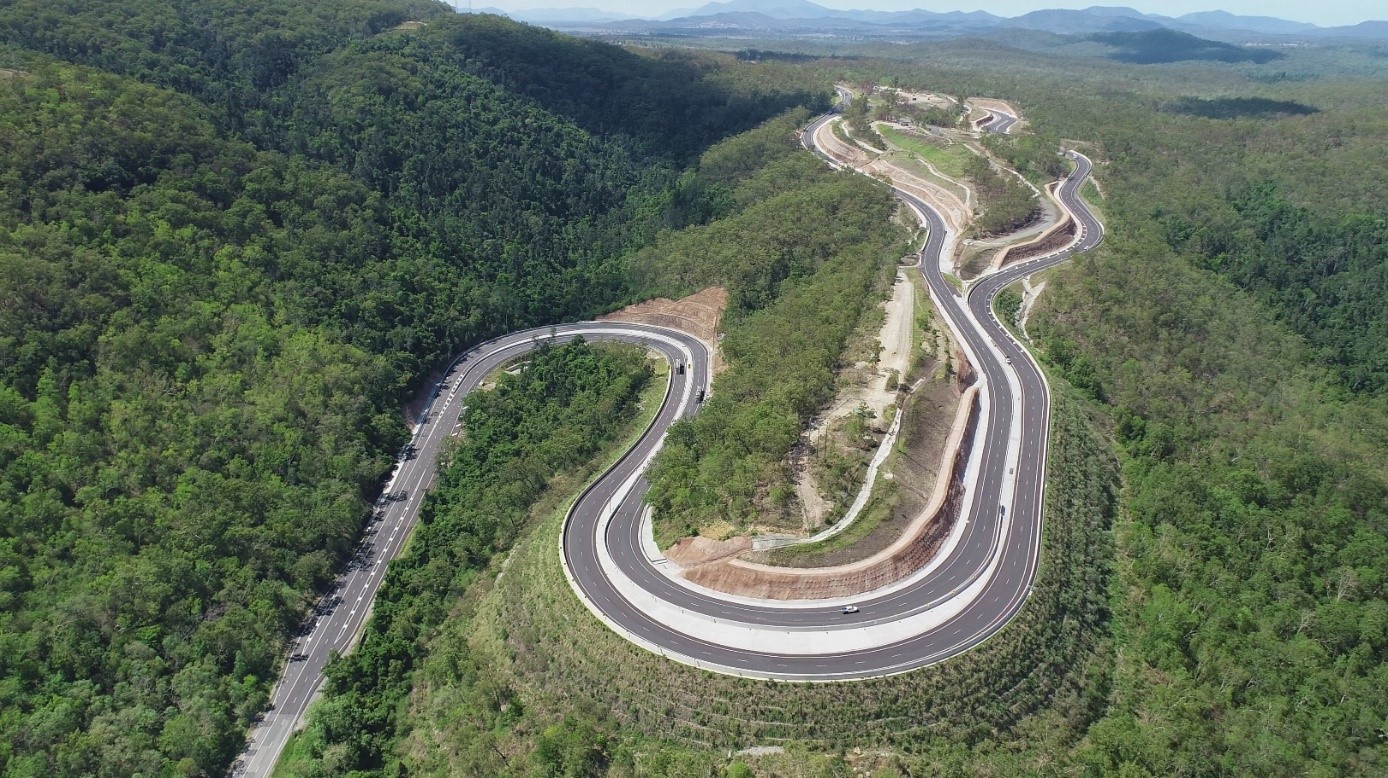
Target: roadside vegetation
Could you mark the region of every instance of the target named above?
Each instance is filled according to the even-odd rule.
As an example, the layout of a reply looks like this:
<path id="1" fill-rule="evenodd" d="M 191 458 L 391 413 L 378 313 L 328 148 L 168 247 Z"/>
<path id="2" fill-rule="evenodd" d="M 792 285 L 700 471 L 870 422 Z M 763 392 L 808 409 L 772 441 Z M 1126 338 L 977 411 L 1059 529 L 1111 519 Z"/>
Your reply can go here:
<path id="1" fill-rule="evenodd" d="M 842 112 L 843 116 L 854 137 L 875 148 L 881 150 L 885 150 L 885 144 L 873 124 L 874 114 L 870 99 L 863 94 L 858 94 Z"/>

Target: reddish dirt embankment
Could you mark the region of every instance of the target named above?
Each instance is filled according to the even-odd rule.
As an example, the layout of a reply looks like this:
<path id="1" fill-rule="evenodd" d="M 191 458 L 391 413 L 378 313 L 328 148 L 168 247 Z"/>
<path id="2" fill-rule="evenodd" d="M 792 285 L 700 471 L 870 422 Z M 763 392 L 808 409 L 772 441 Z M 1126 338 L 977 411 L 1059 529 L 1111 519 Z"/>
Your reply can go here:
<path id="1" fill-rule="evenodd" d="M 728 301 L 728 293 L 723 287 L 710 287 L 677 301 L 666 298 L 657 298 L 633 305 L 607 315 L 598 317 L 598 321 L 612 321 L 645 324 L 670 328 L 687 333 L 703 341 L 710 348 L 713 374 L 720 373 L 724 367 L 718 343 L 718 326 Z"/>

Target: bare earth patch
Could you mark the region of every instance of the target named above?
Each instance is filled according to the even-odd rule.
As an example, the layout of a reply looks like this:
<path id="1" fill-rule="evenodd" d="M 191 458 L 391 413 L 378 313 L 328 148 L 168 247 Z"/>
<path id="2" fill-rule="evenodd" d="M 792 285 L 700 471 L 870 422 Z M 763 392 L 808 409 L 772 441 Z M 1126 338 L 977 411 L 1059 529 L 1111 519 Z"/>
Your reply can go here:
<path id="1" fill-rule="evenodd" d="M 883 91 L 894 91 L 909 104 L 926 105 L 947 109 L 953 107 L 957 104 L 954 98 L 950 96 L 927 92 L 914 92 L 905 90 L 888 88 Z"/>
<path id="2" fill-rule="evenodd" d="M 603 316 L 598 317 L 598 321 L 613 321 L 661 326 L 684 332 L 702 340 L 710 349 L 713 375 L 721 373 L 725 366 L 722 359 L 718 336 L 718 326 L 728 301 L 728 293 L 723 287 L 710 287 L 677 301 L 666 298 L 657 298 L 633 305 Z"/>
<path id="3" fill-rule="evenodd" d="M 868 558 L 892 545 L 928 507 L 945 459 L 946 444 L 958 413 L 961 391 L 953 381 L 926 381 L 909 397 L 895 455 L 883 466 L 880 476 L 886 482 L 878 484 L 879 494 L 890 495 L 882 509 L 887 515 L 860 536 L 851 529 L 843 535 L 857 535 L 844 544 L 832 542 L 750 553 L 741 557 L 748 561 L 778 566 L 811 568 L 838 566 Z"/>
<path id="4" fill-rule="evenodd" d="M 738 555 L 751 549 L 752 541 L 748 536 L 736 537 L 725 540 L 719 540 L 702 536 L 694 536 L 681 539 L 665 551 L 665 558 L 684 568 L 690 568 L 714 562 Z"/>
<path id="5" fill-rule="evenodd" d="M 826 123 L 819 128 L 816 139 L 817 144 L 839 162 L 856 167 L 869 163 L 873 158 L 866 151 L 855 145 L 846 142 L 838 137 L 834 132 L 833 128 L 837 125 L 842 126 L 842 122 L 837 120 Z"/>

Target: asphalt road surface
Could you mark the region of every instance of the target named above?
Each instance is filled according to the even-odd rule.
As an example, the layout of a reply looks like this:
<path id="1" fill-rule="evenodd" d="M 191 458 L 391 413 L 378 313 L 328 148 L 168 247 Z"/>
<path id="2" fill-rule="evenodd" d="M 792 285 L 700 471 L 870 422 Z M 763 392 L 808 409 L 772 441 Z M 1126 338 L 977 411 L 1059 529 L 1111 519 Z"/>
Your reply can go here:
<path id="1" fill-rule="evenodd" d="M 985 131 L 997 134 L 1007 134 L 1013 125 L 1018 121 L 1018 117 L 1003 112 L 990 109 L 985 109 L 991 118 L 982 126 Z"/>
<path id="2" fill-rule="evenodd" d="M 841 680 L 882 676 L 932 664 L 971 649 L 998 631 L 1019 611 L 1030 591 L 1038 564 L 1050 404 L 1044 378 L 1028 354 L 992 316 L 989 303 L 999 289 L 1017 279 L 1063 261 L 1099 243 L 1103 230 L 1077 195 L 1090 166 L 1088 159 L 1071 152 L 1077 170 L 1060 188 L 1059 196 L 1078 218 L 1082 237 L 1071 249 L 1011 266 L 973 285 L 965 299 L 940 275 L 938 258 L 948 236 L 939 215 L 925 203 L 903 191 L 896 194 L 923 215 L 929 233 L 919 269 L 944 314 L 977 356 L 992 411 L 974 446 L 983 446 L 981 470 L 966 526 L 953 554 L 925 577 L 896 592 L 858 601 L 859 612 L 845 615 L 839 608 L 793 608 L 729 602 L 682 587 L 657 571 L 642 549 L 639 536 L 644 479 L 639 479 L 600 538 L 596 530 L 612 496 L 642 466 L 671 423 L 698 410 L 698 394 L 709 386 L 707 349 L 698 341 L 681 333 L 633 324 L 587 323 L 517 332 L 476 347 L 459 358 L 440 385 L 376 512 L 358 554 L 293 644 L 294 654 L 273 694 L 271 706 L 233 770 L 234 775 L 267 775 L 323 683 L 322 670 L 330 655 L 353 646 L 390 560 L 396 556 L 417 519 L 422 498 L 435 480 L 435 461 L 444 441 L 456 431 L 465 398 L 492 369 L 530 350 L 540 340 L 617 340 L 651 347 L 685 370 L 672 370 L 665 402 L 641 440 L 577 500 L 565 524 L 561 548 L 579 595 L 620 632 L 668 654 L 724 672 L 790 680 Z M 599 543 L 603 544 L 625 576 L 649 592 L 688 611 L 735 623 L 785 630 L 839 630 L 893 621 L 929 609 L 978 579 L 996 562 L 982 592 L 954 617 L 920 634 L 878 648 L 821 655 L 787 654 L 740 650 L 670 628 L 631 603 L 600 568 Z M 1009 472 L 1004 455 L 1015 424 L 1022 450 L 1014 472 Z M 807 131 L 805 144 L 813 150 L 812 131 L 830 117 L 823 117 Z M 1015 398 L 1006 371 L 1014 371 L 1019 391 Z"/>

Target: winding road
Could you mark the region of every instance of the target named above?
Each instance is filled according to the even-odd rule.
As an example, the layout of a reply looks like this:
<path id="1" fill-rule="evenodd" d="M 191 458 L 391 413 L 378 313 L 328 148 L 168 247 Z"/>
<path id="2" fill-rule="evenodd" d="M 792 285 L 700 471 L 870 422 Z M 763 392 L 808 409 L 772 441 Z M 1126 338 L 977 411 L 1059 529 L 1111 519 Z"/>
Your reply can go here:
<path id="1" fill-rule="evenodd" d="M 1012 126 L 1019 120 L 1018 117 L 1004 112 L 991 109 L 984 109 L 990 117 L 986 122 L 981 125 L 986 132 L 997 134 L 1008 134 Z"/>
<path id="2" fill-rule="evenodd" d="M 1045 377 L 1027 352 L 993 316 L 990 301 L 1006 284 L 1061 262 L 1099 243 L 1103 229 L 1077 195 L 1091 165 L 1082 155 L 1067 152 L 1077 167 L 1057 193 L 1081 225 L 1077 242 L 1062 251 L 1014 265 L 974 283 L 962 297 L 942 274 L 940 258 L 950 239 L 942 219 L 927 203 L 899 189 L 895 194 L 920 217 L 928 233 L 918 266 L 937 306 L 984 382 L 975 458 L 978 470 L 949 554 L 906 583 L 854 601 L 859 611 L 845 615 L 837 605 L 810 602 L 768 603 L 723 598 L 684 584 L 663 572 L 658 552 L 643 541 L 642 500 L 647 484 L 641 474 L 673 421 L 696 412 L 702 395 L 710 386 L 708 351 L 701 341 L 673 330 L 633 324 L 591 322 L 517 332 L 480 345 L 459 357 L 439 386 L 389 484 L 360 552 L 294 644 L 294 654 L 273 694 L 271 709 L 253 731 L 247 749 L 233 766 L 233 775 L 268 775 L 323 682 L 322 670 L 332 653 L 349 650 L 366 620 L 386 566 L 399 552 L 414 525 L 423 496 L 434 481 L 436 456 L 455 430 L 467 396 L 492 370 L 546 340 L 612 340 L 643 345 L 664 355 L 673 367 L 664 404 L 637 444 L 578 497 L 565 522 L 560 547 L 565 573 L 586 607 L 622 636 L 672 659 L 714 671 L 758 678 L 799 681 L 833 681 L 885 676 L 940 662 L 986 641 L 1016 615 L 1029 596 L 1039 560 L 1050 403 Z M 815 121 L 804 133 L 806 146 L 837 166 L 832 158 L 814 146 L 815 133 L 831 115 Z M 875 644 L 832 648 L 866 636 Z"/>

